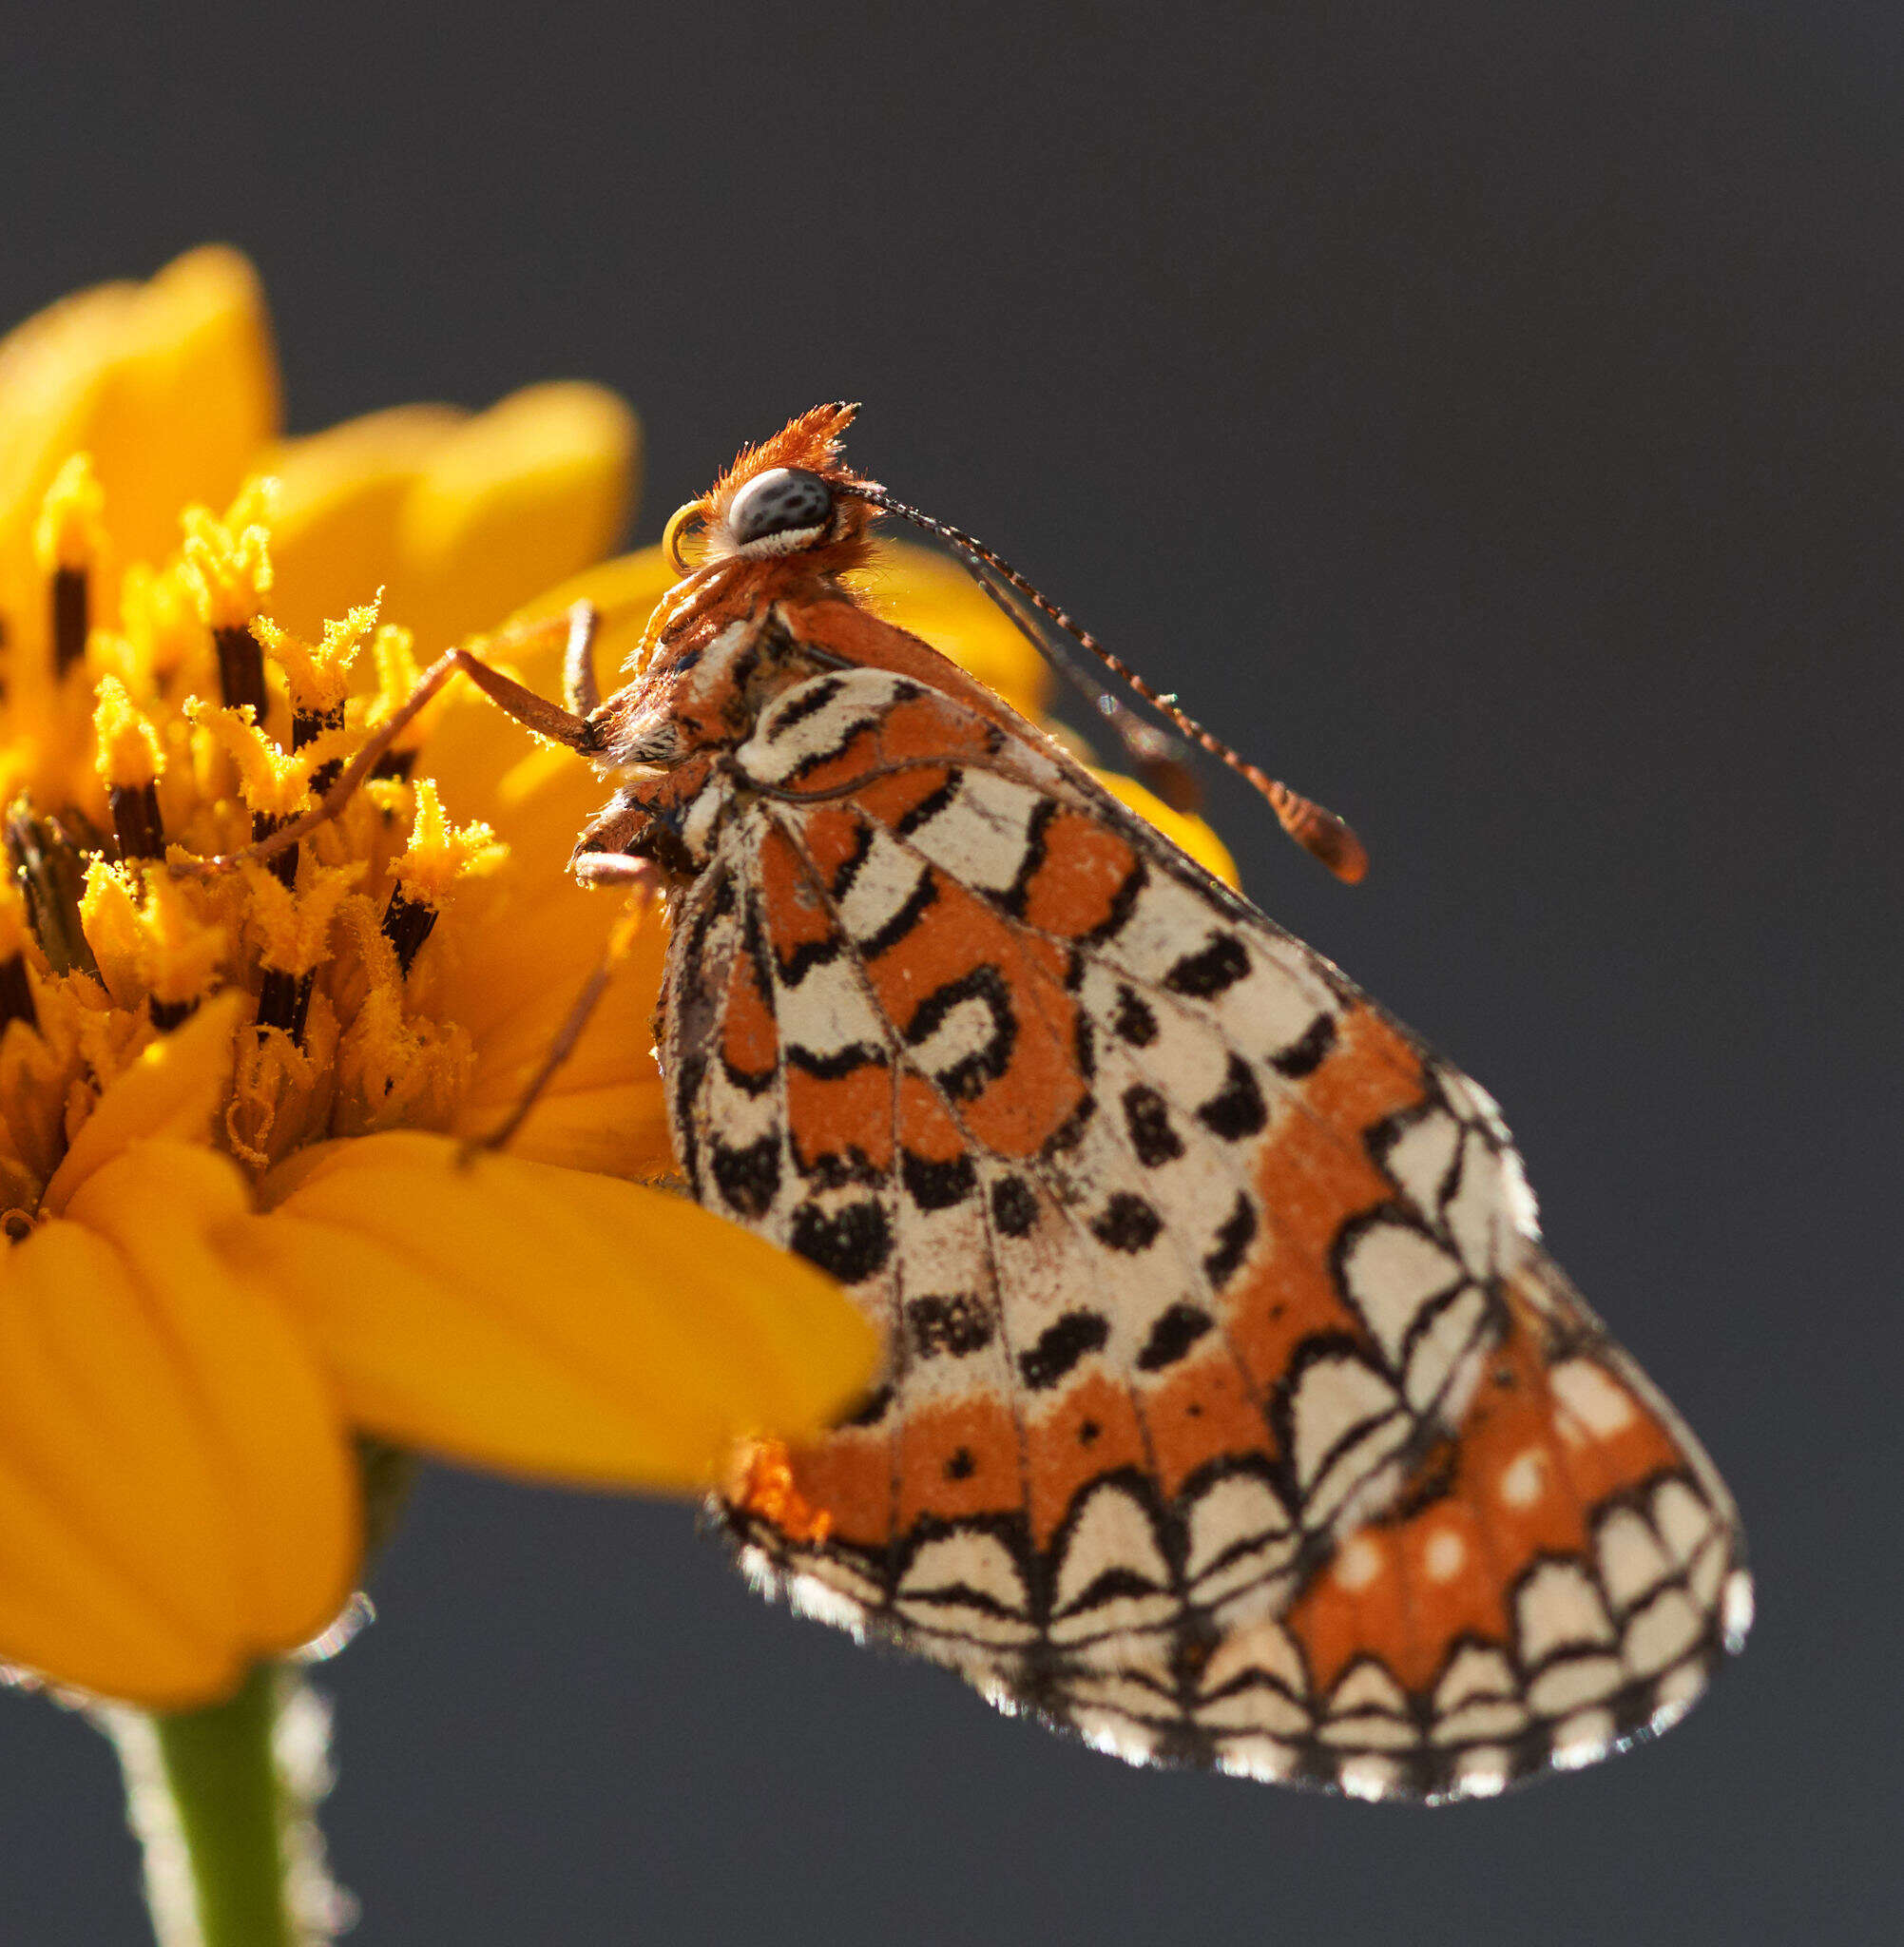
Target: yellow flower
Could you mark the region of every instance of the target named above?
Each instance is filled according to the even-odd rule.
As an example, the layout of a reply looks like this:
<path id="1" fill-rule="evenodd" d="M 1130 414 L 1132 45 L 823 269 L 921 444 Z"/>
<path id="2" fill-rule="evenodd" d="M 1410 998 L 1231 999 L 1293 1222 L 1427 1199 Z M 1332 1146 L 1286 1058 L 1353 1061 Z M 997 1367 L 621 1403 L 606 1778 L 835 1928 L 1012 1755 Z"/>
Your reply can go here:
<path id="1" fill-rule="evenodd" d="M 566 882 L 560 866 L 596 791 L 584 767 L 535 748 L 487 704 L 427 711 L 343 818 L 268 864 L 210 880 L 173 877 L 164 859 L 236 848 L 295 814 L 410 688 L 416 663 L 596 557 L 622 525 L 636 440 L 621 402 L 588 386 L 540 386 L 477 416 L 414 407 L 283 443 L 268 329 L 250 267 L 216 249 L 188 256 L 147 283 L 70 298 L 0 344 L 0 798 L 11 882 L 0 885 L 0 1657 L 51 1680 L 167 1709 L 227 1694 L 253 1662 L 310 1639 L 337 1614 L 362 1566 L 357 1436 L 567 1481 L 688 1488 L 712 1476 L 737 1435 L 817 1431 L 864 1385 L 877 1355 L 872 1333 L 824 1279 L 642 1179 L 671 1170 L 649 1043 L 660 927 L 641 926 L 578 1052 L 504 1154 L 458 1166 L 458 1138 L 486 1133 L 515 1099 L 620 920 L 618 905 Z"/>

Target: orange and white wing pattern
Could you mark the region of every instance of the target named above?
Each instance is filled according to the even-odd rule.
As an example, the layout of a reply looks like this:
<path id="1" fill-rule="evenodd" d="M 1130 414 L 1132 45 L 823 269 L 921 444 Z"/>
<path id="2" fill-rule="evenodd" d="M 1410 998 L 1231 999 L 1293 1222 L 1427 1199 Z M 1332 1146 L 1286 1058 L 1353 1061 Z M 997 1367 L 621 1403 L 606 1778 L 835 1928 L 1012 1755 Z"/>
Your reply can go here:
<path id="1" fill-rule="evenodd" d="M 851 1423 L 809 1449 L 759 1446 L 737 1471 L 722 1513 L 755 1579 L 809 1612 L 947 1662 L 1006 1708 L 1031 1710 L 1132 1760 L 1190 1763 L 1379 1796 L 1444 1798 L 1495 1791 L 1544 1767 L 1580 1764 L 1680 1715 L 1747 1627 L 1751 1592 L 1731 1499 L 1694 1440 L 1546 1259 L 1518 1157 L 1491 1102 L 1303 947 L 1109 798 L 1050 744 L 907 672 L 838 666 L 779 691 L 678 825 L 705 865 L 678 908 L 661 1020 L 677 1146 L 696 1197 L 829 1270 L 890 1333 L 886 1382 Z"/>

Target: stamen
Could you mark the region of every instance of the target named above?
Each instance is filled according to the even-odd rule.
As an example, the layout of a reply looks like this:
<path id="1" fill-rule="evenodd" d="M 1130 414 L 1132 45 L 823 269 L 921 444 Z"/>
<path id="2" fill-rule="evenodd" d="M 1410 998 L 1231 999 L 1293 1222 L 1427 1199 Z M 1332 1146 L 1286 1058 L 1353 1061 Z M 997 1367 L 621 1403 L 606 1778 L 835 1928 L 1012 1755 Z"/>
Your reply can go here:
<path id="1" fill-rule="evenodd" d="M 84 658 L 89 627 L 89 576 L 85 569 L 60 567 L 52 573 L 50 589 L 51 627 L 55 678 L 62 676 Z"/>
<path id="2" fill-rule="evenodd" d="M 0 1031 L 10 1021 L 24 1020 L 29 1026 L 37 1027 L 38 1018 L 24 956 L 15 952 L 0 962 Z"/>
<path id="3" fill-rule="evenodd" d="M 294 752 L 306 746 L 327 732 L 342 730 L 345 721 L 344 706 L 340 704 L 322 710 L 294 709 L 292 745 Z M 315 797 L 321 798 L 341 774 L 344 760 L 340 757 L 325 761 L 312 775 L 311 789 Z"/>
<path id="4" fill-rule="evenodd" d="M 315 978 L 315 970 L 299 974 L 267 967 L 262 973 L 256 1024 L 260 1032 L 269 1028 L 280 1029 L 301 1047 Z"/>
<path id="5" fill-rule="evenodd" d="M 90 621 L 89 572 L 104 548 L 104 495 L 88 453 L 72 453 L 48 484 L 33 530 L 34 561 L 48 578 L 53 666 L 56 680 L 84 659 Z"/>
<path id="6" fill-rule="evenodd" d="M 428 939 L 439 916 L 437 908 L 426 899 L 411 898 L 400 884 L 392 890 L 381 922 L 381 931 L 394 949 L 403 974 L 408 975 L 419 952 Z"/>
<path id="7" fill-rule="evenodd" d="M 99 970 L 80 918 L 80 905 L 85 880 L 82 849 L 55 817 L 36 818 L 29 800 L 22 796 L 9 810 L 6 820 L 5 844 L 19 889 L 25 897 L 31 927 L 55 976 L 78 970 L 98 978 Z"/>
<path id="8" fill-rule="evenodd" d="M 213 632 L 218 660 L 221 701 L 229 707 L 252 705 L 257 723 L 263 724 L 267 702 L 262 653 L 248 626 L 217 627 Z"/>
<path id="9" fill-rule="evenodd" d="M 290 844 L 264 861 L 265 868 L 288 889 L 295 886 L 300 848 L 296 844 Z M 253 844 L 257 844 L 271 837 L 290 820 L 269 813 L 255 813 L 252 819 L 251 833 Z"/>
<path id="10" fill-rule="evenodd" d="M 112 786 L 108 791 L 108 802 L 121 859 L 159 859 L 163 858 L 165 842 L 156 786 L 149 781 L 142 784 Z"/>
<path id="11" fill-rule="evenodd" d="M 188 508 L 183 515 L 183 570 L 203 623 L 211 629 L 217 653 L 221 698 L 229 708 L 251 704 L 260 727 L 264 723 L 267 699 L 261 646 L 251 632 L 252 620 L 261 612 L 274 581 L 265 529 L 257 522 L 260 495 L 255 486 L 243 490 L 223 522 L 202 508 Z"/>
<path id="12" fill-rule="evenodd" d="M 164 836 L 155 786 L 163 765 L 162 743 L 150 721 L 134 705 L 121 678 L 109 673 L 101 678 L 95 693 L 94 725 L 97 747 L 96 771 L 106 791 L 121 859 L 158 858 L 163 857 Z"/>

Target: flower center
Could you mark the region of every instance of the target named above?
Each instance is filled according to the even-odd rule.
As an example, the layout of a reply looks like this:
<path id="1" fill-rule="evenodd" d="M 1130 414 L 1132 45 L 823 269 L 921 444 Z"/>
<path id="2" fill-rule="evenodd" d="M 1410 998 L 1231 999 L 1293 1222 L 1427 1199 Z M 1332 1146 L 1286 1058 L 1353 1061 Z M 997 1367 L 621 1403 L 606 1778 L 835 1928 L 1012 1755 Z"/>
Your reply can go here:
<path id="1" fill-rule="evenodd" d="M 428 776 L 412 778 L 425 714 L 340 818 L 270 860 L 212 879 L 176 877 L 166 858 L 235 852 L 296 817 L 409 692 L 417 675 L 409 634 L 360 607 L 307 644 L 272 621 L 268 482 L 250 483 L 222 520 L 201 507 L 183 511 L 182 548 L 168 562 L 114 563 L 106 510 L 88 459 L 77 454 L 47 492 L 33 538 L 46 604 L 46 653 L 28 656 L 22 629 L 0 667 L 0 835 L 11 874 L 0 886 L 0 1226 L 16 1235 L 32 1219 L 48 1179 L 110 1083 L 214 993 L 240 990 L 251 1003 L 221 1138 L 233 1155 L 256 1173 L 305 1143 L 397 1126 L 447 1128 L 473 1058 L 469 1033 L 432 1004 L 421 955 L 466 887 L 493 874 L 508 853 L 485 825 L 452 826 Z"/>

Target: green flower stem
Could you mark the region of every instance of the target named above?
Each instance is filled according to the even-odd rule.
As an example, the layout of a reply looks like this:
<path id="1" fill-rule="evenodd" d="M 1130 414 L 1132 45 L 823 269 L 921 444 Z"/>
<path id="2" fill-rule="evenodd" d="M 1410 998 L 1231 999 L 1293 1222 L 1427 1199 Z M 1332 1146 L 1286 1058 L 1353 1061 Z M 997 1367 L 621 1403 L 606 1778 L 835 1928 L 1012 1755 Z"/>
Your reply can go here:
<path id="1" fill-rule="evenodd" d="M 292 1822 L 272 1745 L 281 1680 L 276 1668 L 261 1665 L 229 1701 L 196 1710 L 153 1719 L 164 1783 L 168 1787 L 188 1860 L 202 1947 L 296 1947 L 300 1937 L 289 1908 L 287 1839 Z"/>

